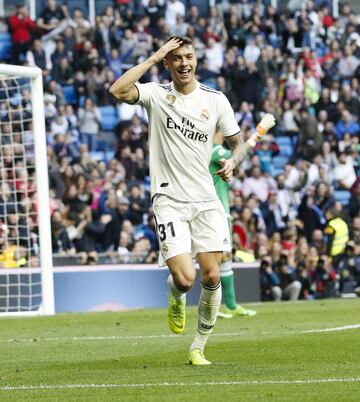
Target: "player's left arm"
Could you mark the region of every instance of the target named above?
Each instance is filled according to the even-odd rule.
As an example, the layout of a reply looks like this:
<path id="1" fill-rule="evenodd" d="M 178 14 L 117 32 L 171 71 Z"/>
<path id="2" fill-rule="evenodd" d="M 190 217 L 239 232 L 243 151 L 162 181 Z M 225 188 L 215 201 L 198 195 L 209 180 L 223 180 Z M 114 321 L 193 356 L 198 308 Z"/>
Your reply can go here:
<path id="1" fill-rule="evenodd" d="M 256 134 L 250 137 L 248 141 L 245 143 L 240 131 L 238 124 L 234 116 L 234 113 L 229 101 L 223 93 L 221 96 L 216 98 L 218 102 L 218 113 L 217 128 L 224 134 L 225 140 L 228 144 L 232 153 L 232 158 L 225 160 L 219 160 L 223 167 L 215 173 L 223 179 L 224 181 L 230 181 L 232 177 L 234 169 L 245 159 L 247 152 L 253 148 L 260 137 L 266 133 L 269 129 L 275 125 L 275 120 L 274 116 L 267 114 L 264 116 L 259 124 L 256 128 L 257 129 Z"/>
<path id="2" fill-rule="evenodd" d="M 229 146 L 232 154 L 232 157 L 228 159 L 221 159 L 220 161 L 222 168 L 215 173 L 220 176 L 223 180 L 229 182 L 233 175 L 233 171 L 245 158 L 248 152 L 251 148 L 250 144 L 245 143 L 242 136 L 240 132 L 230 137 L 226 137 L 225 140 Z"/>
<path id="3" fill-rule="evenodd" d="M 222 165 L 222 169 L 221 169 L 215 173 L 222 177 L 222 179 L 226 181 L 230 181 L 232 177 L 234 169 L 241 164 L 246 157 L 247 153 L 255 147 L 260 138 L 266 134 L 275 124 L 275 119 L 273 115 L 266 113 L 256 128 L 256 131 L 245 143 L 242 136 L 240 132 L 232 136 L 226 137 L 224 138 L 230 147 L 232 153 L 232 157 L 226 160 L 224 159 L 219 161 Z"/>

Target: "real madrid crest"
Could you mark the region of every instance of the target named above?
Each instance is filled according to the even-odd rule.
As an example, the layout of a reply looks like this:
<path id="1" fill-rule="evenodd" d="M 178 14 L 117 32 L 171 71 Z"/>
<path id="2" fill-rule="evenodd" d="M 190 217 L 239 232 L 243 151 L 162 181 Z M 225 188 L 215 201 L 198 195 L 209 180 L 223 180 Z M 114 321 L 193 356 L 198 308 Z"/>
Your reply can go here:
<path id="1" fill-rule="evenodd" d="M 206 121 L 209 120 L 210 116 L 210 114 L 208 110 L 206 109 L 202 109 L 200 116 L 202 120 Z"/>
<path id="2" fill-rule="evenodd" d="M 161 247 L 162 254 L 165 255 L 168 251 L 168 245 L 167 247 L 166 243 L 163 243 Z"/>
<path id="3" fill-rule="evenodd" d="M 175 103 L 176 99 L 177 98 L 173 95 L 168 94 L 167 96 L 166 94 L 166 100 L 170 103 L 168 104 L 173 105 Z"/>

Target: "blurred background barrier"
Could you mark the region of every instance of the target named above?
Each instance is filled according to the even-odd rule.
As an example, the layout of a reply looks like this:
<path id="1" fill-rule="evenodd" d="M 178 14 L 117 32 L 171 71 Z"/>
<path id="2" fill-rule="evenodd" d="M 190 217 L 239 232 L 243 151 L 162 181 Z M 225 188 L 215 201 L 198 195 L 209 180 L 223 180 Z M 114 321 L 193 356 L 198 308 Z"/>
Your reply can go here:
<path id="1" fill-rule="evenodd" d="M 107 265 L 81 266 L 66 266 L 54 268 L 55 301 L 55 313 L 66 312 L 109 311 L 120 311 L 137 308 L 158 308 L 167 306 L 167 294 L 168 290 L 166 282 L 168 271 L 166 267 L 160 268 L 154 264 L 127 264 L 119 266 Z M 40 291 L 39 282 L 40 274 L 39 269 L 30 268 L 28 269 L 5 269 L 0 271 L 0 311 L 11 311 L 11 305 L 17 308 L 25 281 L 31 297 L 26 297 L 23 308 L 32 311 L 40 299 Z M 239 302 L 255 302 L 260 300 L 259 264 L 239 264 L 234 265 L 236 293 L 239 297 Z M 188 305 L 197 305 L 200 289 L 199 274 L 193 288 L 188 294 Z M 12 283 L 4 283 L 5 280 Z"/>

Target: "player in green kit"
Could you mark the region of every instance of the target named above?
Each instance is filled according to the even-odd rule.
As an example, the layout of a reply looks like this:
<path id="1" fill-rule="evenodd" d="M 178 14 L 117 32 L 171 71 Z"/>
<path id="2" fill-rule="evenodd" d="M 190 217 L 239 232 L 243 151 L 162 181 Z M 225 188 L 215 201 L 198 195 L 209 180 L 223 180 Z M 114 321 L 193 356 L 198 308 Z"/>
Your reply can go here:
<path id="1" fill-rule="evenodd" d="M 234 281 L 234 275 L 232 267 L 232 256 L 230 252 L 223 252 L 223 256 L 221 262 L 220 277 L 225 305 L 225 311 L 219 311 L 217 316 L 224 318 L 232 318 L 236 316 L 255 316 L 257 311 L 244 308 L 237 303 L 236 299 Z M 224 207 L 227 216 L 231 242 L 232 240 L 232 220 L 230 212 L 229 199 L 229 182 L 225 181 L 215 173 L 222 167 L 222 160 L 231 158 L 231 151 L 222 146 L 224 138 L 221 132 L 217 132 L 214 138 L 214 143 L 211 155 L 211 159 L 209 169 L 212 176 L 217 195 Z M 266 114 L 262 120 L 256 128 L 256 133 L 251 136 L 247 143 L 253 148 L 261 136 L 265 135 L 267 132 L 275 123 L 273 116 Z"/>

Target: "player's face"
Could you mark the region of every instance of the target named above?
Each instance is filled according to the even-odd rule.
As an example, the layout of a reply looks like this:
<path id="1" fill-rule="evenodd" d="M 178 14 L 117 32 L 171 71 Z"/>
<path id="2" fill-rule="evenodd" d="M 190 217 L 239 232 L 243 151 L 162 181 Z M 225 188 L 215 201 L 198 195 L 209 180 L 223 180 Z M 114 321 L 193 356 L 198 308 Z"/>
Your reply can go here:
<path id="1" fill-rule="evenodd" d="M 169 70 L 173 81 L 176 87 L 183 88 L 187 86 L 195 81 L 195 73 L 196 69 L 197 61 L 194 49 L 191 45 L 184 45 L 172 51 L 165 60 L 165 65 Z"/>

